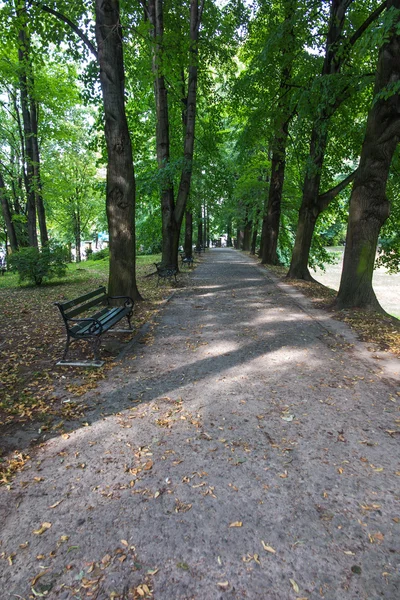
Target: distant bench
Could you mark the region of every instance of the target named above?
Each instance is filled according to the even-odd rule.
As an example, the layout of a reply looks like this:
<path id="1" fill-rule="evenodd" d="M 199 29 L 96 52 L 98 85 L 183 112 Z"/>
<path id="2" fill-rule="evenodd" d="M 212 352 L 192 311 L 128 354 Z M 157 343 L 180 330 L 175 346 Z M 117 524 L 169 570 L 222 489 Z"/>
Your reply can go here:
<path id="1" fill-rule="evenodd" d="M 79 366 L 100 366 L 104 363 L 99 358 L 100 337 L 109 330 L 116 324 L 125 317 L 127 318 L 129 329 L 120 331 L 132 331 L 131 318 L 133 311 L 134 302 L 132 298 L 125 296 L 107 296 L 106 287 L 102 286 L 95 290 L 63 303 L 59 302 L 54 303 L 59 307 L 66 328 L 67 338 L 63 359 L 56 364 L 65 364 Z M 81 340 L 85 340 L 92 343 L 95 363 L 67 362 L 66 358 L 70 344 L 72 339 Z M 124 306 L 111 306 L 109 302 L 113 300 L 124 300 Z M 91 311 L 93 308 L 96 310 L 92 315 Z M 85 315 L 80 318 L 75 318 L 79 315 Z"/>
<path id="2" fill-rule="evenodd" d="M 158 278 L 157 280 L 157 284 L 158 286 L 161 279 L 167 280 L 165 279 L 170 279 L 173 277 L 176 283 L 177 283 L 176 274 L 177 276 L 178 271 L 176 267 L 172 266 L 164 266 L 163 267 L 161 263 L 154 263 L 155 266 L 157 270 L 157 274 Z"/>
<path id="3" fill-rule="evenodd" d="M 180 254 L 181 262 L 181 266 L 187 265 L 187 266 L 191 267 L 194 265 L 194 261 L 193 256 L 186 256 L 185 252 L 183 252 Z"/>

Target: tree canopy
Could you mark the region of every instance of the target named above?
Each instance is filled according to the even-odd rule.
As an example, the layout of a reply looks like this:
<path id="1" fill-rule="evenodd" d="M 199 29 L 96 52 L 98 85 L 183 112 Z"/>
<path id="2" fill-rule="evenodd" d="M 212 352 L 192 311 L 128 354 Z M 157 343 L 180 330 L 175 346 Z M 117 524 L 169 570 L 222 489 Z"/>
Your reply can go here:
<path id="1" fill-rule="evenodd" d="M 135 274 L 135 254 L 161 251 L 164 265 L 177 265 L 179 246 L 191 253 L 191 238 L 204 245 L 225 235 L 228 243 L 260 255 L 263 264 L 286 264 L 291 278 L 312 279 L 309 269 L 330 259 L 325 246 L 344 242 L 349 220 L 348 246 L 353 248 L 353 261 L 346 260 L 338 304 L 380 310 L 372 289 L 372 275 L 378 246 L 378 261 L 394 272 L 400 269 L 398 115 L 400 65 L 395 57 L 399 36 L 399 0 L 352 0 L 258 0 L 252 4 L 234 0 L 139 0 L 135 3 L 112 0 L 0 1 L 0 26 L 3 43 L 0 53 L 0 244 L 14 253 L 25 246 L 43 247 L 52 242 L 75 247 L 78 261 L 83 241 L 110 239 L 110 291 L 140 297 Z M 379 156 L 390 156 L 372 180 L 370 163 Z M 364 275 L 354 282 L 361 268 Z"/>

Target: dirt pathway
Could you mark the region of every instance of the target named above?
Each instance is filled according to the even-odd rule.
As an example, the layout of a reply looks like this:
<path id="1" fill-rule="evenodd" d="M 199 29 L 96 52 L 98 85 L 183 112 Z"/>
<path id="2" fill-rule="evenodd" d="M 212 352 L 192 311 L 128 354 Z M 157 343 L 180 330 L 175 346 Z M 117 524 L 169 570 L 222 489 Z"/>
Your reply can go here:
<path id="1" fill-rule="evenodd" d="M 374 364 L 359 360 L 355 350 L 305 311 L 247 257 L 230 249 L 211 250 L 193 275 L 193 289 L 178 291 L 160 316 L 158 324 L 126 354 L 119 368 L 99 388 L 85 427 L 46 442 L 9 490 L 1 489 L 0 569 L 3 598 L 96 599 L 154 598 L 160 600 L 198 599 L 303 600 L 397 600 L 400 596 L 399 556 L 400 548 L 399 381 L 383 378 Z"/>

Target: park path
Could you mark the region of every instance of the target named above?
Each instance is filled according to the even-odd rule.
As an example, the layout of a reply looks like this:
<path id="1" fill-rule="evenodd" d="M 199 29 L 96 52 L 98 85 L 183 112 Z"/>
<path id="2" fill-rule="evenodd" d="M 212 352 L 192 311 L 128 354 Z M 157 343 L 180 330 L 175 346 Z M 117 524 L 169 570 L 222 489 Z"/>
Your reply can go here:
<path id="1" fill-rule="evenodd" d="M 192 288 L 178 290 L 140 341 L 134 342 L 107 380 L 81 400 L 87 408 L 86 425 L 45 443 L 9 490 L 1 490 L 0 572 L 3 598 L 106 599 L 154 598 L 160 600 L 218 599 L 303 600 L 397 600 L 400 596 L 399 557 L 400 545 L 399 380 L 384 378 L 373 363 L 358 358 L 356 350 L 332 331 L 328 316 L 315 318 L 313 310 L 304 311 L 297 301 L 246 256 L 229 248 L 209 250 L 192 276 Z"/>

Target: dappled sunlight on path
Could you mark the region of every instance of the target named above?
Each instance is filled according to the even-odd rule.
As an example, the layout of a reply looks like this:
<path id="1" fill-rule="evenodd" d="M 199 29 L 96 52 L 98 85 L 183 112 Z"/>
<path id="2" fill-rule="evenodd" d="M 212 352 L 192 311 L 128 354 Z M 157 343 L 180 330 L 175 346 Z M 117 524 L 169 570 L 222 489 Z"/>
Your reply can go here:
<path id="1" fill-rule="evenodd" d="M 146 335 L 127 349 L 120 364 L 96 390 L 81 399 L 89 408 L 84 425 L 43 444 L 34 462 L 16 477 L 11 489 L 2 491 L 1 567 L 4 584 L 10 593 L 24 598 L 49 591 L 49 599 L 92 598 L 181 600 L 227 598 L 258 600 L 290 600 L 295 598 L 337 600 L 396 599 L 399 586 L 397 566 L 399 554 L 399 465 L 396 433 L 400 432 L 398 382 L 382 379 L 377 369 L 360 361 L 349 344 L 325 327 L 323 319 L 303 310 L 245 255 L 227 248 L 208 251 L 192 275 L 192 288 L 177 291 Z M 33 533 L 46 523 L 42 534 Z"/>

